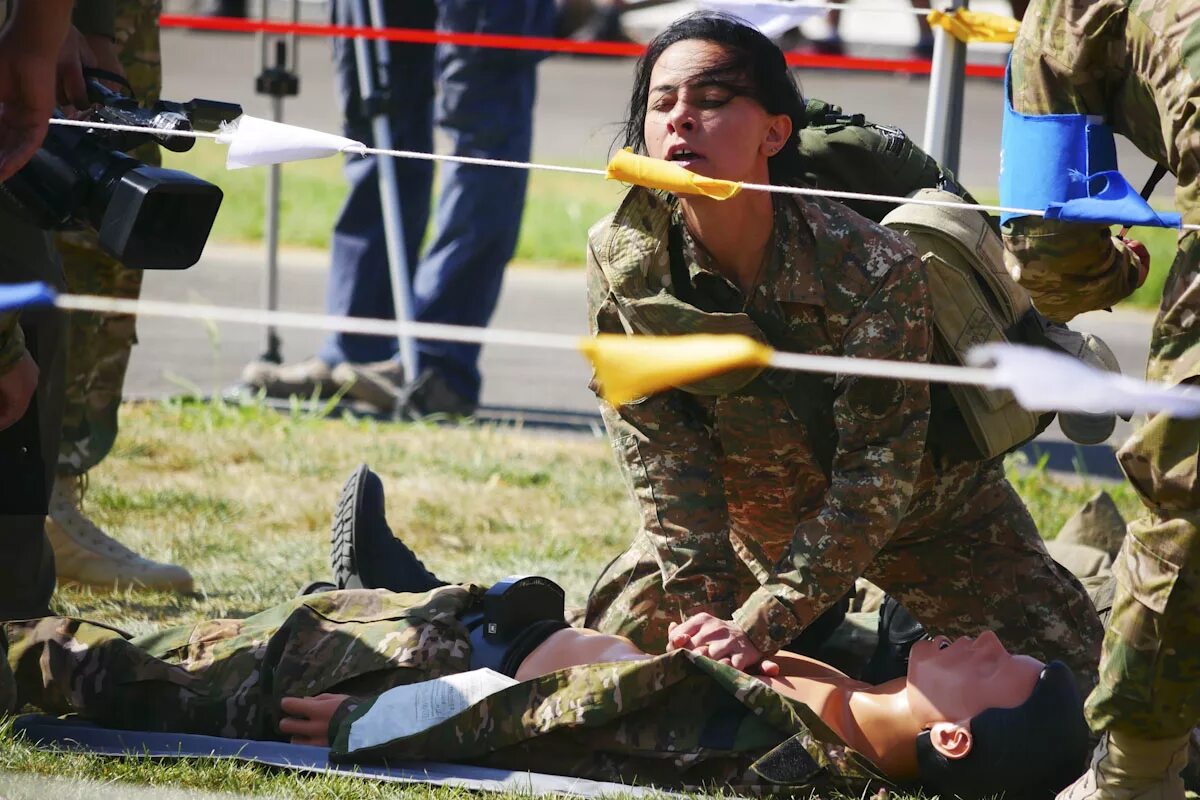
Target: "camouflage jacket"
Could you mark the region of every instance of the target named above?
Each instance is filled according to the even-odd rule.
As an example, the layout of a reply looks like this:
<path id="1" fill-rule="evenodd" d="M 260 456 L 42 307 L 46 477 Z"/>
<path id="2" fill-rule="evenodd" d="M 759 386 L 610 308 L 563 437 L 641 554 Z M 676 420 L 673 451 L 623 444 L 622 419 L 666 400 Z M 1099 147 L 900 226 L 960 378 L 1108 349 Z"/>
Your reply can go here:
<path id="1" fill-rule="evenodd" d="M 1177 177 L 1176 205 L 1187 223 L 1200 221 L 1200 62 L 1195 42 L 1200 34 L 1200 6 L 1188 0 L 1034 0 L 1025 16 L 1011 57 L 1012 99 L 1015 110 L 1025 114 L 1080 113 L 1099 116 L 1150 158 L 1171 170 Z M 1020 268 L 1020 282 L 1030 290 L 1040 311 L 1062 322 L 1081 312 L 1107 307 L 1129 295 L 1135 287 L 1137 270 L 1129 249 L 1111 237 L 1109 227 L 1049 221 L 1031 217 L 1015 220 L 1005 240 L 1012 265 Z M 1037 165 L 1005 165 L 1009 168 L 1033 168 Z"/>
<path id="2" fill-rule="evenodd" d="M 930 403 L 927 383 L 769 371 L 744 372 L 652 396 L 619 408 L 600 403 L 619 464 L 642 512 L 642 529 L 661 563 L 666 590 L 703 598 L 727 595 L 740 559 L 760 585 L 732 617 L 764 653 L 779 650 L 845 592 L 844 572 L 857 576 L 893 535 L 906 510 L 922 467 Z M 790 352 L 927 362 L 931 351 L 930 309 L 924 268 L 907 241 L 830 200 L 777 197 L 774 241 L 757 288 L 747 297 L 719 274 L 674 216 L 674 200 L 634 187 L 616 213 L 590 231 L 587 275 L 591 331 L 660 334 L 740 332 Z M 667 230 L 674 224 L 686 241 L 686 276 L 671 276 Z"/>

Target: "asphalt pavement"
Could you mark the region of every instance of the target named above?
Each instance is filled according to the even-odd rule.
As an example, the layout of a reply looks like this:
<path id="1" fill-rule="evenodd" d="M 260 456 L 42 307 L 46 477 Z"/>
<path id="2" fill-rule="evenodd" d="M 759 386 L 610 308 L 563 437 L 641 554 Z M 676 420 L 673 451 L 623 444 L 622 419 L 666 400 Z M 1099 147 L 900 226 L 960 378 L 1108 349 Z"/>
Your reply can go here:
<path id="1" fill-rule="evenodd" d="M 607 159 L 616 129 L 624 113 L 633 67 L 632 60 L 554 57 L 542 63 L 535 123 L 534 159 L 600 165 Z M 196 323 L 146 318 L 140 324 L 140 342 L 132 362 L 126 394 L 135 397 L 154 396 L 184 388 L 210 393 L 234 383 L 243 365 L 263 351 L 263 330 L 230 324 L 217 328 Z M 587 388 L 588 368 L 575 354 L 488 346 L 483 352 L 484 406 L 543 410 L 553 413 L 594 415 L 596 404 Z M 266 99 L 253 93 L 256 54 L 252 37 L 228 34 L 164 31 L 166 98 L 210 97 L 241 102 L 249 114 L 269 115 Z M 494 323 L 495 327 L 563 333 L 586 333 L 583 278 L 579 271 L 510 268 Z M 263 249 L 211 245 L 198 265 L 183 273 L 149 273 L 144 295 L 154 298 L 253 306 L 260 303 L 265 257 Z M 920 140 L 928 81 L 918 77 L 810 70 L 798 74 L 807 95 L 823 97 L 903 129 Z M 994 186 L 998 167 L 1001 89 L 996 81 L 967 81 L 963 161 L 959 173 L 968 187 L 986 189 Z M 285 103 L 285 122 L 336 132 L 340 127 L 327 43 L 305 39 L 300 48 L 301 94 Z M 1144 365 L 1150 320 L 1148 314 L 1120 311 L 1087 315 L 1077 326 L 1103 336 L 1116 352 L 1125 373 L 1139 375 Z M 323 253 L 286 250 L 282 257 L 282 309 L 322 311 L 327 263 Z M 309 357 L 320 342 L 320 333 L 284 330 L 284 355 L 289 361 Z M 1123 152 L 1122 163 L 1129 175 L 1138 176 L 1145 160 Z M 1129 429 L 1121 424 L 1113 440 L 1120 439 Z M 1062 438 L 1054 430 L 1046 432 L 1048 441 Z"/>

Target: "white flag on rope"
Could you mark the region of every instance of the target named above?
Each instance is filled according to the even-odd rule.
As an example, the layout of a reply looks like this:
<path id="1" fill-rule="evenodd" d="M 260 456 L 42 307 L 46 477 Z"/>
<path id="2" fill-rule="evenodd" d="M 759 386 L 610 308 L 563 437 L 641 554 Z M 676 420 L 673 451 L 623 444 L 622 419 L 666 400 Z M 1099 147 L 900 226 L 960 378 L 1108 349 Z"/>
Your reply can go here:
<path id="1" fill-rule="evenodd" d="M 1118 374 L 1097 369 L 1067 355 L 1040 348 L 1008 344 L 987 344 L 972 350 L 967 360 L 974 366 L 991 367 L 995 370 L 995 386 L 1009 389 L 1024 408 L 1034 411 L 1059 411 L 1088 413 L 1151 414 L 1164 413 L 1175 417 L 1200 418 L 1200 388 L 1185 385 L 1177 386 L 1155 384 Z"/>
<path id="2" fill-rule="evenodd" d="M 227 168 L 232 169 L 284 163 L 294 161 L 321 158 L 339 154 L 349 147 L 363 147 L 362 143 L 343 137 L 307 128 L 267 120 L 244 114 L 231 124 L 224 126 L 216 141 L 229 145 L 227 157 Z"/>
<path id="3" fill-rule="evenodd" d="M 724 12 L 741 18 L 772 39 L 778 38 L 811 17 L 820 16 L 826 14 L 826 8 L 822 6 L 804 5 L 797 3 L 794 8 L 788 8 L 788 4 L 777 2 L 755 2 L 755 0 L 700 0 L 699 7 L 703 9 Z"/>

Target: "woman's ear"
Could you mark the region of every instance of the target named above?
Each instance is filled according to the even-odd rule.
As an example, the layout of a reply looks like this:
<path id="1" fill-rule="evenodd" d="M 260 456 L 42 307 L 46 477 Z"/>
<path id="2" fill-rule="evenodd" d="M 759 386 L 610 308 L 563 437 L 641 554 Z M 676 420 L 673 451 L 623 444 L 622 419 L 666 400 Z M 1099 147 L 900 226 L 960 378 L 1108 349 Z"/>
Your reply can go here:
<path id="1" fill-rule="evenodd" d="M 949 759 L 960 759 L 968 755 L 971 751 L 973 742 L 969 727 L 964 723 L 937 722 L 930 728 L 930 741 L 936 750 Z"/>
<path id="2" fill-rule="evenodd" d="M 791 118 L 785 114 L 779 114 L 771 116 L 766 130 L 762 145 L 763 152 L 769 157 L 779 152 L 784 146 L 792 133 L 793 127 Z"/>

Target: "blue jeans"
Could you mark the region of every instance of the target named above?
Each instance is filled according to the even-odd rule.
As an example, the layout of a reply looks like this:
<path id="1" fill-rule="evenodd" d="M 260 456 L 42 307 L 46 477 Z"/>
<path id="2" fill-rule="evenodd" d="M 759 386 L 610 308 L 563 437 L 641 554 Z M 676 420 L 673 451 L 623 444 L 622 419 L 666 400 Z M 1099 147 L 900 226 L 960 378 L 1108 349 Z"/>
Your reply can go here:
<path id="1" fill-rule="evenodd" d="M 422 256 L 420 245 L 429 221 L 433 166 L 427 161 L 397 159 L 401 215 L 415 320 L 471 326 L 487 326 L 497 302 L 504 268 L 515 250 L 527 183 L 525 170 L 442 163 L 439 169 L 441 183 L 429 246 Z M 434 46 L 392 43 L 387 78 L 390 95 L 388 118 L 395 149 L 432 152 L 434 123 L 450 138 L 453 154 L 525 161 L 530 157 L 538 54 L 442 44 Z M 351 156 L 343 168 L 351 188 L 334 228 L 326 306 L 329 314 L 392 319 L 394 315 L 378 187 L 377 158 Z M 387 26 L 501 34 L 552 35 L 554 24 L 554 0 L 407 0 L 383 3 Z M 480 384 L 477 345 L 421 341 L 417 343 L 418 370 L 435 369 L 466 399 L 477 402 Z M 334 57 L 346 136 L 373 145 L 370 123 L 361 106 L 353 41 L 334 39 Z M 318 353 L 328 363 L 381 361 L 397 356 L 397 340 L 335 333 Z M 353 24 L 351 0 L 333 0 L 334 23 Z"/>

